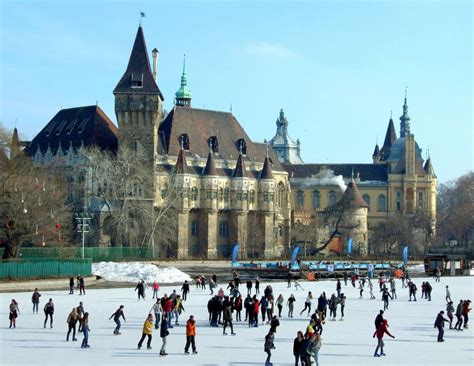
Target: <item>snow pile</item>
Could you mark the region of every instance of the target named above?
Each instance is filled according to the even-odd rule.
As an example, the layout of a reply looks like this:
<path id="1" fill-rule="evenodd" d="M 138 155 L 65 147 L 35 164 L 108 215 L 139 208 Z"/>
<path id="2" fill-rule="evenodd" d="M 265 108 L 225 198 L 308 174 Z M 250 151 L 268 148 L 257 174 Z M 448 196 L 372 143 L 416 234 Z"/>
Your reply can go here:
<path id="1" fill-rule="evenodd" d="M 424 264 L 418 264 L 416 265 L 408 266 L 407 269 L 410 274 L 410 272 L 415 273 L 420 273 L 424 274 L 425 273 L 425 269 Z"/>
<path id="2" fill-rule="evenodd" d="M 140 280 L 144 280 L 148 283 L 152 283 L 156 280 L 159 284 L 166 283 L 184 282 L 186 280 L 191 281 L 190 276 L 174 267 L 157 267 L 157 265 L 138 262 L 117 263 L 115 262 L 101 262 L 92 264 L 92 274 L 100 276 L 108 281 L 123 282 L 137 282 Z"/>

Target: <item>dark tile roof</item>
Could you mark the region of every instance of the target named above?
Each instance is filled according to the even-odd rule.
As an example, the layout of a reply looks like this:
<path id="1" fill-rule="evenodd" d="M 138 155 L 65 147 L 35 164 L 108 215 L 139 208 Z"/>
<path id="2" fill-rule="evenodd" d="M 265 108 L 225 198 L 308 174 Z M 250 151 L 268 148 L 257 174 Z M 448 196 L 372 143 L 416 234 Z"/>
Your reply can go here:
<path id="1" fill-rule="evenodd" d="M 346 189 L 341 200 L 342 204 L 347 204 L 349 207 L 354 208 L 368 207 L 368 205 L 363 199 L 360 193 L 356 184 L 353 181 L 348 184 Z"/>
<path id="2" fill-rule="evenodd" d="M 242 155 L 243 154 L 240 154 L 237 161 L 236 166 L 233 173 L 232 177 L 234 178 L 238 178 L 247 177 L 247 175 L 244 162 Z"/>
<path id="3" fill-rule="evenodd" d="M 115 152 L 117 149 L 117 128 L 102 110 L 100 107 L 94 105 L 60 110 L 46 126 L 36 135 L 27 148 L 27 152 L 30 156 L 34 154 L 39 147 L 43 153 L 47 151 L 49 145 L 53 154 L 55 154 L 60 144 L 65 151 L 71 145 L 75 148 L 79 148 L 83 143 L 85 147 L 96 145 L 101 148 Z"/>
<path id="4" fill-rule="evenodd" d="M 215 159 L 237 160 L 239 155 L 239 142 L 241 138 L 245 141 L 246 149 L 243 159 L 246 162 L 263 162 L 266 155 L 266 145 L 263 143 L 253 143 L 237 120 L 231 113 L 181 107 L 175 106 L 160 125 L 159 132 L 159 143 L 158 153 L 177 156 L 181 147 L 181 140 L 183 135 L 188 135 L 189 145 L 188 156 L 193 156 L 197 155 L 201 157 L 207 156 L 209 151 L 209 138 L 212 136 L 217 136 L 217 147 Z M 272 149 L 269 149 L 269 156 L 273 165 L 273 171 L 284 171 Z"/>
<path id="5" fill-rule="evenodd" d="M 260 179 L 273 179 L 273 174 L 271 166 L 270 159 L 267 157 L 266 156 L 264 163 L 263 168 L 260 175 Z"/>
<path id="6" fill-rule="evenodd" d="M 388 157 L 390 153 L 390 149 L 393 144 L 397 139 L 396 131 L 394 125 L 393 120 L 394 119 L 390 118 L 386 133 L 385 140 L 384 138 L 384 143 L 380 151 L 381 157 L 382 160 L 386 160 Z"/>
<path id="7" fill-rule="evenodd" d="M 352 175 L 352 171 L 355 174 L 359 173 L 359 178 L 361 182 L 368 181 L 381 181 L 386 182 L 388 179 L 388 168 L 386 164 L 360 164 L 356 163 L 354 164 L 283 164 L 284 169 L 288 172 L 290 178 L 308 178 L 321 172 L 321 170 L 326 169 L 332 170 L 335 176 L 341 175 L 345 178 L 350 178 Z"/>
<path id="8" fill-rule="evenodd" d="M 202 174 L 204 176 L 214 176 L 218 175 L 216 169 L 214 159 L 214 155 L 212 151 L 210 151 L 208 155 L 207 162 Z"/>
<path id="9" fill-rule="evenodd" d="M 159 94 L 164 101 L 163 96 L 153 77 L 153 75 L 150 64 L 142 26 L 139 26 L 126 71 L 112 93 L 146 93 Z M 142 80 L 142 87 L 138 88 L 136 87 L 132 87 L 132 78 L 138 80 Z"/>
<path id="10" fill-rule="evenodd" d="M 374 151 L 372 155 L 372 157 L 376 157 L 379 156 L 380 152 L 378 144 L 376 144 L 374 150 Z"/>
<path id="11" fill-rule="evenodd" d="M 175 166 L 174 173 L 177 174 L 187 174 L 190 172 L 189 171 L 185 156 L 184 151 L 182 148 L 179 152 L 178 158 Z"/>
<path id="12" fill-rule="evenodd" d="M 434 171 L 433 164 L 432 166 L 431 160 L 432 159 L 428 158 L 425 163 L 424 167 L 423 167 L 426 174 L 430 174 L 434 176 L 436 176 L 436 175 Z"/>

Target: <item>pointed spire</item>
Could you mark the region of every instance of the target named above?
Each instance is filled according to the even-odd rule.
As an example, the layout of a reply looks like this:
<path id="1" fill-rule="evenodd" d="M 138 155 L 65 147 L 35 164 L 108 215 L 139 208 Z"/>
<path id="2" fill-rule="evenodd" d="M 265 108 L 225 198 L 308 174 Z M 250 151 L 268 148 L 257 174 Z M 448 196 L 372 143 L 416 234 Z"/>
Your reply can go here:
<path id="1" fill-rule="evenodd" d="M 184 151 L 183 146 L 182 146 L 179 152 L 178 158 L 175 166 L 174 173 L 177 174 L 188 174 L 189 172 L 186 160 Z"/>
<path id="2" fill-rule="evenodd" d="M 236 166 L 232 175 L 232 178 L 238 178 L 247 177 L 247 175 L 245 167 L 242 153 L 242 149 L 240 147 L 240 151 L 241 150 L 237 161 Z"/>
<path id="3" fill-rule="evenodd" d="M 351 208 L 359 208 L 368 207 L 367 203 L 364 201 L 361 195 L 355 182 L 351 181 L 347 186 L 342 198 L 341 199 L 342 204 L 347 206 Z"/>
<path id="4" fill-rule="evenodd" d="M 21 151 L 21 146 L 18 134 L 18 130 L 17 130 L 16 126 L 15 126 L 12 137 L 10 147 L 10 158 L 13 158 L 19 155 Z"/>
<path id="5" fill-rule="evenodd" d="M 431 159 L 428 154 L 428 157 L 425 163 L 423 168 L 427 175 L 428 174 L 434 176 L 436 176 L 431 160 Z"/>
<path id="6" fill-rule="evenodd" d="M 136 36 L 126 71 L 122 77 L 114 90 L 114 93 L 129 93 L 134 92 L 159 94 L 163 101 L 163 97 L 155 81 L 150 65 L 143 29 L 140 25 L 139 25 Z"/>
<path id="7" fill-rule="evenodd" d="M 191 105 L 191 93 L 187 85 L 187 77 L 185 69 L 186 55 L 184 55 L 183 62 L 183 69 L 181 77 L 181 85 L 179 89 L 175 94 L 176 100 L 175 98 L 175 103 L 177 106 L 190 107 Z"/>
<path id="8" fill-rule="evenodd" d="M 209 152 L 207 160 L 206 165 L 202 174 L 204 176 L 216 176 L 218 175 L 216 170 L 214 158 L 214 155 L 212 151 L 213 150 L 209 151 Z"/>
<path id="9" fill-rule="evenodd" d="M 401 117 L 400 118 L 400 137 L 403 138 L 410 134 L 410 118 L 408 115 L 407 94 L 407 86 L 405 89 L 405 95 L 403 109 L 403 113 Z"/>
<path id="10" fill-rule="evenodd" d="M 263 168 L 260 175 L 260 179 L 274 179 L 270 159 L 267 154 L 266 159 L 265 157 Z"/>
<path id="11" fill-rule="evenodd" d="M 396 131 L 394 126 L 394 122 L 391 116 L 389 122 L 386 133 L 383 146 L 380 150 L 380 156 L 382 160 L 387 159 L 389 155 L 390 151 L 390 149 L 393 144 L 397 139 Z"/>
<path id="12" fill-rule="evenodd" d="M 375 158 L 373 157 L 378 157 L 380 153 L 379 145 L 377 144 L 376 143 L 372 157 Z"/>

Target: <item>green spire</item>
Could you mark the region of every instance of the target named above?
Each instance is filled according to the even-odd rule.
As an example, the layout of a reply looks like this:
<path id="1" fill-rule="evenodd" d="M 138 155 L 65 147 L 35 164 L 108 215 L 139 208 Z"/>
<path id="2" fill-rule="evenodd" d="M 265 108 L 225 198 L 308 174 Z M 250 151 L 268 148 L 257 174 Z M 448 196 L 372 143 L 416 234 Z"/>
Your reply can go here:
<path id="1" fill-rule="evenodd" d="M 176 100 L 176 105 L 181 106 L 185 106 L 190 107 L 191 101 L 191 93 L 187 85 L 187 76 L 185 70 L 185 56 L 184 54 L 183 67 L 183 71 L 181 77 L 181 85 L 179 89 L 175 94 Z"/>

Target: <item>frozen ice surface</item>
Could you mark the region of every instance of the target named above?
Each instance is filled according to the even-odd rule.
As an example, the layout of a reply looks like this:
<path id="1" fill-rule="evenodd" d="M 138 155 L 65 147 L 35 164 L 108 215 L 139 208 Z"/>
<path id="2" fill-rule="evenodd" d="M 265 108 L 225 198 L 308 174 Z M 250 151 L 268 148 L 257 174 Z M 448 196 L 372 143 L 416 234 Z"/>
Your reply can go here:
<path id="1" fill-rule="evenodd" d="M 234 322 L 235 336 L 222 336 L 222 328 L 209 328 L 206 304 L 209 298 L 209 291 L 196 290 L 193 284 L 188 300 L 184 305 L 186 311 L 179 320 L 180 326 L 171 329 L 167 348 L 168 356 L 162 358 L 158 355 L 161 344 L 158 331 L 154 330 L 152 350 L 137 349 L 137 344 L 142 332 L 143 323 L 154 301 L 151 297 L 151 290 L 147 290 L 147 301 L 138 301 L 132 283 L 130 288 L 87 290 L 86 296 L 68 295 L 68 291 L 41 291 L 40 315 L 32 314 L 31 293 L 5 293 L 0 295 L 0 365 L 123 365 L 231 365 L 235 366 L 264 365 L 266 356 L 263 350 L 264 337 L 270 326 L 261 324 L 258 328 L 248 328 L 247 324 Z M 385 337 L 385 357 L 373 358 L 376 341 L 372 336 L 374 331 L 373 320 L 383 306 L 378 291 L 376 300 L 368 300 L 368 288 L 364 292 L 364 298 L 359 300 L 359 291 L 350 285 L 342 287 L 347 298 L 344 321 L 327 321 L 322 335 L 323 343 L 319 358 L 321 365 L 474 365 L 474 350 L 473 325 L 462 332 L 446 329 L 444 343 L 436 343 L 437 331 L 433 327 L 435 317 L 440 310 L 445 310 L 445 286 L 449 285 L 454 303 L 466 298 L 473 298 L 473 277 L 443 278 L 439 284 L 429 279 L 433 287 L 432 302 L 418 298 L 418 302 L 409 302 L 407 289 L 401 289 L 401 282 L 397 280 L 398 299 L 390 302 L 390 309 L 384 313 L 390 324 L 389 329 L 397 338 Z M 316 297 L 323 291 L 330 296 L 335 290 L 335 281 L 301 282 L 305 290 L 286 289 L 286 282 L 271 282 L 275 295 L 282 293 L 286 300 L 291 292 L 296 295 L 295 316 L 292 320 L 286 317 L 286 305 L 275 338 L 276 349 L 271 352 L 273 365 L 295 365 L 292 353 L 293 340 L 298 330 L 304 330 L 308 322 L 308 315 L 299 316 L 309 289 Z M 66 342 L 67 325 L 66 320 L 69 311 L 82 300 L 90 316 L 90 349 L 80 349 L 82 334 L 78 335 L 78 342 Z M 184 355 L 185 335 L 185 321 L 192 314 L 197 320 L 197 355 Z M 43 329 L 43 319 L 42 308 L 51 296 L 55 302 L 54 329 Z M 108 318 L 120 304 L 125 305 L 124 311 L 127 321 L 123 324 L 120 336 L 113 336 L 114 322 Z M 8 329 L 8 305 L 13 297 L 18 301 L 21 312 L 15 329 Z M 179 292 L 180 286 L 161 286 L 160 294 L 169 293 L 175 288 Z M 414 278 L 419 290 L 424 278 Z M 219 287 L 225 288 L 228 284 L 220 283 Z M 262 281 L 262 292 L 266 284 Z M 374 289 L 379 287 L 374 281 Z"/>
<path id="2" fill-rule="evenodd" d="M 191 279 L 188 275 L 174 267 L 158 267 L 153 264 L 138 262 L 101 262 L 92 264 L 92 272 L 94 275 L 98 275 L 108 281 L 123 282 L 131 282 L 136 283 L 140 280 L 143 280 L 147 283 L 152 283 L 156 280 L 159 284 L 166 283 L 184 282 L 186 280 L 190 281 Z"/>

